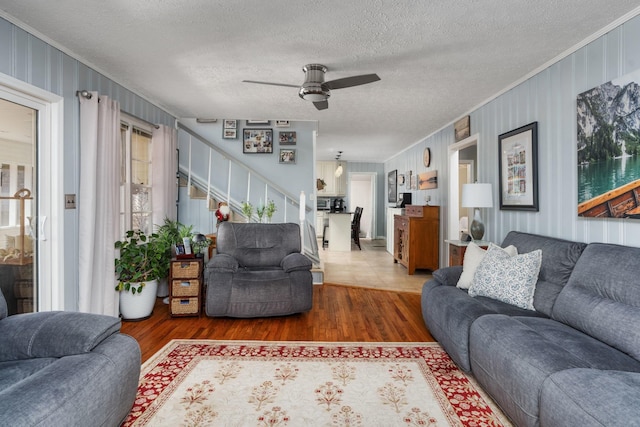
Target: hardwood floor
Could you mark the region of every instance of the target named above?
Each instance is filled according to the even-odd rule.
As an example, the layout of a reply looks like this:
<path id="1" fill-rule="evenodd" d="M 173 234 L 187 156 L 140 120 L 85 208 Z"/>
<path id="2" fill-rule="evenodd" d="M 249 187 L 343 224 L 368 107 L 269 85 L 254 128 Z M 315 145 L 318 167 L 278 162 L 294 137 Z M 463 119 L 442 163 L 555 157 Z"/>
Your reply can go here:
<path id="1" fill-rule="evenodd" d="M 172 339 L 261 340 L 265 341 L 388 342 L 425 342 L 433 340 L 422 319 L 419 290 L 423 282 L 431 276 L 424 271 L 415 276 L 408 276 L 404 267 L 394 264 L 391 256 L 370 241 L 362 245 L 363 250 L 346 256 L 331 258 L 329 272 L 325 277 L 325 284 L 314 286 L 314 299 L 312 311 L 306 313 L 281 317 L 248 319 L 193 317 L 174 318 L 170 316 L 168 307 L 158 298 L 151 318 L 137 322 L 122 322 L 122 332 L 137 338 L 142 350 L 142 357 L 144 362 Z M 371 275 L 368 265 L 378 265 L 374 280 L 358 281 L 359 274 Z M 328 284 L 327 276 L 335 280 L 344 280 L 345 285 Z M 389 290 L 375 289 L 378 283 L 387 283 L 383 288 Z M 331 254 L 325 253 L 326 258 L 330 258 Z"/>
<path id="2" fill-rule="evenodd" d="M 394 292 L 335 285 L 314 286 L 314 303 L 311 312 L 289 316 L 251 319 L 193 317 L 171 318 L 168 307 L 158 298 L 152 318 L 137 322 L 123 322 L 121 331 L 136 338 L 141 346 L 143 362 L 172 339 L 260 340 L 271 341 L 320 341 L 337 342 L 341 341 L 390 342 L 423 342 L 434 341 L 423 322 L 420 306 L 420 295 L 407 292 Z"/>

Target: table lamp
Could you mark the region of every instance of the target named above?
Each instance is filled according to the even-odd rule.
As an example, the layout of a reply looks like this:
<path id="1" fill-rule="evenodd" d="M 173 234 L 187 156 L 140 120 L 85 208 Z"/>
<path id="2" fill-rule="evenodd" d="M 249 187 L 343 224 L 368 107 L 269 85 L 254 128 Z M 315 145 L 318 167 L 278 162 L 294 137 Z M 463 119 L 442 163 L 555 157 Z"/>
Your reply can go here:
<path id="1" fill-rule="evenodd" d="M 491 184 L 485 183 L 475 183 L 471 184 L 463 184 L 461 200 L 462 207 L 474 208 L 474 216 L 469 228 L 470 235 L 475 240 L 482 240 L 485 232 L 485 227 L 480 215 L 480 208 L 489 208 L 493 207 Z"/>

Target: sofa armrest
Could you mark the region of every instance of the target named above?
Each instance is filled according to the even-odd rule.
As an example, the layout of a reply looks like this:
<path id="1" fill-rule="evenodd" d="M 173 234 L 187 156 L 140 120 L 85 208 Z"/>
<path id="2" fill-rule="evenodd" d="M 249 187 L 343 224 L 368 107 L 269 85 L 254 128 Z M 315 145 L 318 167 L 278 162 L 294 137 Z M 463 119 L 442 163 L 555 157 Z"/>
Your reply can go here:
<path id="1" fill-rule="evenodd" d="M 216 254 L 207 264 L 207 270 L 213 269 L 217 272 L 229 272 L 234 273 L 238 271 L 239 265 L 238 260 L 230 255 L 226 254 Z"/>
<path id="2" fill-rule="evenodd" d="M 300 253 L 291 253 L 283 258 L 281 265 L 284 271 L 288 273 L 294 271 L 301 271 L 310 270 L 312 267 L 312 263 L 310 259 Z"/>
<path id="3" fill-rule="evenodd" d="M 463 270 L 463 266 L 453 266 L 451 267 L 445 267 L 437 270 L 433 272 L 433 277 L 443 285 L 452 286 L 456 286 L 461 275 Z"/>
<path id="4" fill-rule="evenodd" d="M 0 361 L 16 360 L 43 357 L 61 357 L 89 352 L 105 339 L 120 330 L 121 323 L 120 319 L 111 316 L 74 312 L 48 312 L 30 313 L 10 316 L 0 320 Z"/>

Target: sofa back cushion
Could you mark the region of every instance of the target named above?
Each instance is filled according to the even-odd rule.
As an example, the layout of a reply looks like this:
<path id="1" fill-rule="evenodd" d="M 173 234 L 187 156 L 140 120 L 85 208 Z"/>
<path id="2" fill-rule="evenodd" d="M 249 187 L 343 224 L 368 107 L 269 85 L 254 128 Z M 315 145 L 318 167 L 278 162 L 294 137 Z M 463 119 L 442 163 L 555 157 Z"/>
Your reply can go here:
<path id="1" fill-rule="evenodd" d="M 551 317 L 585 333 L 640 360 L 640 296 L 640 248 L 628 247 L 610 244 L 594 243 L 588 245 L 579 260 L 567 284 L 560 293 L 555 303 Z"/>
<path id="2" fill-rule="evenodd" d="M 6 301 L 1 290 L 0 291 L 0 319 L 7 317 L 8 313 L 8 308 L 6 302 Z"/>
<path id="3" fill-rule="evenodd" d="M 240 223 L 222 222 L 218 228 L 216 247 L 217 253 L 227 254 L 237 259 L 240 267 L 267 267 L 279 266 L 285 255 L 301 251 L 300 230 L 298 224 L 292 223 L 265 224 L 255 223 Z"/>
<path id="4" fill-rule="evenodd" d="M 569 279 L 576 264 L 587 244 L 522 232 L 511 231 L 502 242 L 502 248 L 511 245 L 516 247 L 519 254 L 528 253 L 540 249 L 542 253 L 542 260 L 534 297 L 534 306 L 536 310 L 550 317 L 556 298 Z"/>

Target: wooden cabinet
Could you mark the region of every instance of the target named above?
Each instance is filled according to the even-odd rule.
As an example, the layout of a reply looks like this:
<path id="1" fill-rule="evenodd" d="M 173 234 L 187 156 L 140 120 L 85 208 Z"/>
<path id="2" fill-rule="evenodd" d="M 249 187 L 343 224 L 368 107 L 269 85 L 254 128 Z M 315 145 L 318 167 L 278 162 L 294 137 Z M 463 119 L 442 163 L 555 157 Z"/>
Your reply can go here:
<path id="1" fill-rule="evenodd" d="M 439 268 L 439 206 L 429 206 L 407 205 L 405 209 L 405 215 L 394 215 L 394 261 L 407 267 L 408 274 L 413 275 L 416 269 L 427 269 L 433 271 Z"/>
<path id="2" fill-rule="evenodd" d="M 463 264 L 464 256 L 469 243 L 468 241 L 454 240 L 446 240 L 445 242 L 449 244 L 449 266 L 462 266 Z M 489 242 L 481 241 L 474 241 L 477 245 L 484 249 L 487 249 Z"/>
<path id="3" fill-rule="evenodd" d="M 202 280 L 203 266 L 203 258 L 193 258 L 191 259 L 174 259 L 171 261 L 169 282 L 170 294 L 170 312 L 172 316 L 199 316 L 202 304 L 203 292 Z"/>
<path id="4" fill-rule="evenodd" d="M 325 197 L 341 196 L 342 197 L 346 195 L 346 188 L 347 184 L 346 179 L 346 162 L 332 161 L 318 161 L 316 165 L 317 178 L 323 179 L 326 185 L 324 189 L 317 191 L 318 196 Z M 339 177 L 335 177 L 335 171 L 340 163 L 343 167 L 343 174 Z"/>

